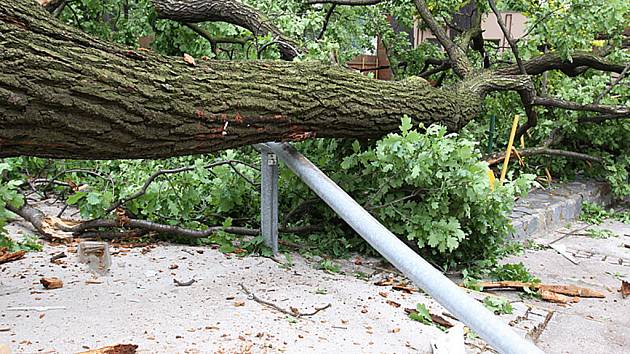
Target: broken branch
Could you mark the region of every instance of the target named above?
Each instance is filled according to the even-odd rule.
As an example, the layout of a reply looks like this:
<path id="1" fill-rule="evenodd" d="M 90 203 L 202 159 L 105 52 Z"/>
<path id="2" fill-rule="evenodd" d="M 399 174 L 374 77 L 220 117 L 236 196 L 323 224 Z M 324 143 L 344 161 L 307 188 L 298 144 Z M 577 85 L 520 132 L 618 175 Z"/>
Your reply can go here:
<path id="1" fill-rule="evenodd" d="M 308 313 L 303 313 L 295 308 L 291 307 L 291 311 L 284 309 L 273 303 L 260 298 L 255 294 L 250 291 L 241 283 L 239 285 L 243 291 L 253 300 L 259 303 L 272 308 L 280 312 L 290 316 L 298 318 L 314 316 L 316 314 L 332 306 L 330 303 L 322 307 L 317 308 L 313 311 Z"/>

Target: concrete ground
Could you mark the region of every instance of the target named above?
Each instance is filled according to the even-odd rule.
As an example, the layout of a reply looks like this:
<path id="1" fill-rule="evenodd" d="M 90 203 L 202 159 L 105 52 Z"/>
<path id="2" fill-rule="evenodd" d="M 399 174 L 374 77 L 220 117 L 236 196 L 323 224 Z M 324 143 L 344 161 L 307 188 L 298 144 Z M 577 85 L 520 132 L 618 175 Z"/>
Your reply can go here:
<path id="1" fill-rule="evenodd" d="M 279 263 L 268 258 L 227 256 L 212 248 L 162 244 L 131 248 L 114 244 L 111 271 L 105 276 L 96 276 L 83 264 L 77 262 L 76 245 L 46 245 L 43 252 L 30 252 L 24 259 L 0 265 L 0 346 L 7 343 L 14 353 L 69 353 L 121 343 L 137 344 L 141 353 L 431 353 L 431 343 L 446 336 L 439 328 L 410 320 L 404 310 L 422 302 L 433 312 L 452 322 L 440 305 L 421 292 L 407 293 L 395 290 L 390 286 L 377 286 L 373 282 L 393 275 L 396 283 L 405 280 L 377 259 L 335 260 L 344 274 L 331 274 L 317 269 L 318 261 L 291 254 L 291 265 L 283 256 Z M 560 245 L 580 264 L 574 264 L 554 250 L 540 247 L 525 250 L 523 255 L 510 257 L 506 262 L 522 262 L 544 282 L 586 286 L 606 293 L 606 299 L 583 299 L 575 304 L 560 306 L 532 299 L 521 299 L 513 292 L 496 293 L 511 299 L 515 313 L 500 317 L 524 336 L 534 339 L 547 353 L 624 353 L 630 346 L 630 298 L 624 300 L 618 292 L 622 278 L 629 279 L 630 253 L 630 225 L 609 222 L 598 227 L 613 230 L 618 237 L 595 239 L 584 236 L 586 225 L 575 223 L 569 227 L 540 236 L 535 243 Z M 311 312 L 328 304 L 332 305 L 310 317 L 297 319 L 256 301 L 245 294 L 239 284 L 243 285 L 260 298 L 288 311 Z M 466 349 L 468 353 L 493 352 L 480 339 L 468 338 Z M 45 290 L 39 282 L 41 277 L 59 277 L 65 282 L 62 289 Z M 28 226 L 16 221 L 10 228 L 13 237 L 29 231 Z M 50 263 L 50 256 L 62 251 L 69 255 L 58 264 Z M 59 307 L 42 311 L 18 309 L 25 307 Z M 191 286 L 176 286 L 174 279 L 183 282 L 196 279 Z M 472 296 L 481 299 L 484 295 L 470 291 Z"/>
<path id="2" fill-rule="evenodd" d="M 108 275 L 98 277 L 77 260 L 76 245 L 46 245 L 42 252 L 30 252 L 24 259 L 0 265 L 0 344 L 8 344 L 14 353 L 69 353 L 121 343 L 137 344 L 141 353 L 431 353 L 431 342 L 447 336 L 439 328 L 410 320 L 404 309 L 423 303 L 433 312 L 454 323 L 439 304 L 421 292 L 408 293 L 373 284 L 384 278 L 399 284 L 404 279 L 377 259 L 352 258 L 348 260 L 335 260 L 344 274 L 331 274 L 317 268 L 318 262 L 292 253 L 290 266 L 284 256 L 281 264 L 268 258 L 227 256 L 212 248 L 162 244 L 131 248 L 112 246 L 112 266 Z M 292 307 L 304 314 L 331 303 L 332 305 L 313 316 L 296 319 L 246 296 L 239 283 L 261 298 L 291 312 Z M 523 335 L 545 319 L 546 312 L 535 310 L 521 328 Z M 58 277 L 64 281 L 63 289 L 45 290 L 39 281 L 42 277 Z M 472 338 L 466 352 L 479 353 L 486 347 L 482 340 Z M 506 323 L 529 310 L 524 303 L 517 301 L 515 314 L 503 316 Z M 57 264 L 50 261 L 50 256 L 63 251 L 69 256 Z M 174 278 L 181 282 L 196 279 L 192 286 L 176 286 Z M 31 307 L 50 307 L 41 312 Z M 23 232 L 14 225 L 11 233 Z"/>
<path id="3" fill-rule="evenodd" d="M 545 283 L 557 283 L 578 285 L 600 291 L 607 295 L 605 299 L 582 299 L 578 303 L 565 306 L 561 306 L 539 301 L 530 301 L 535 305 L 555 312 L 540 336 L 537 344 L 548 353 L 630 353 L 630 297 L 623 299 L 619 291 L 622 279 L 630 282 L 630 225 L 614 221 L 608 221 L 600 225 L 594 226 L 579 222 L 574 223 L 556 231 L 544 234 L 535 239 L 535 243 L 544 245 L 551 244 L 568 254 L 577 264 L 569 260 L 552 248 L 526 250 L 524 255 L 509 257 L 504 262 L 523 262 L 533 274 L 537 276 Z M 605 229 L 613 231 L 616 236 L 603 239 L 596 239 L 588 236 L 587 229 Z"/>

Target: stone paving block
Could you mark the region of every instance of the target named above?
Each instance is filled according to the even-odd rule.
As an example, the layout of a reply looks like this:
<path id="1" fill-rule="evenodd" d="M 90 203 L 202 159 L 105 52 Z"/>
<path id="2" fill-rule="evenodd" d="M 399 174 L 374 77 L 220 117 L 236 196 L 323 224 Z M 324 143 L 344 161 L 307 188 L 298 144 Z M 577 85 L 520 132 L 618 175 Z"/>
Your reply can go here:
<path id="1" fill-rule="evenodd" d="M 514 230 L 510 238 L 516 240 L 524 240 L 542 232 L 563 226 L 579 217 L 581 210 L 582 202 L 587 201 L 607 205 L 612 202 L 610 188 L 606 183 L 591 181 L 575 181 L 554 186 L 550 188 L 533 191 L 527 197 L 518 200 L 511 215 Z"/>

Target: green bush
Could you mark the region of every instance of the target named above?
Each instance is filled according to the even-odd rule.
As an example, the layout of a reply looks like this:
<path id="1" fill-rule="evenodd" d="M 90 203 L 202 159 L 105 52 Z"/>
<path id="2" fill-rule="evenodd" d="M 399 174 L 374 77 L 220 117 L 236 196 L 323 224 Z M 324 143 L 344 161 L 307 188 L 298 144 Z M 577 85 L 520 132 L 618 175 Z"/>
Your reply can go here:
<path id="1" fill-rule="evenodd" d="M 318 166 L 393 232 L 432 260 L 446 266 L 497 258 L 510 230 L 509 215 L 515 199 L 529 188 L 533 176 L 523 175 L 496 187 L 491 192 L 487 173 L 488 169 L 475 142 L 450 133 L 440 126 L 412 129 L 410 118 L 403 118 L 399 134 L 390 134 L 377 142 L 322 139 L 300 143 L 298 148 Z M 239 226 L 257 227 L 259 211 L 258 187 L 249 185 L 226 164 L 209 170 L 204 168 L 208 163 L 222 159 L 238 159 L 252 165 L 258 165 L 256 152 L 249 149 L 230 150 L 214 155 L 177 158 L 153 161 L 57 161 L 42 165 L 39 160 L 21 160 L 21 169 L 38 169 L 43 175 L 54 176 L 68 169 L 90 169 L 99 175 L 79 172 L 65 173 L 58 178 L 86 186 L 75 193 L 66 188 L 55 191 L 66 194 L 68 202 L 79 207 L 84 218 L 106 217 L 104 210 L 114 201 L 128 197 L 140 189 L 149 175 L 158 170 L 193 165 L 192 171 L 158 177 L 149 187 L 144 195 L 128 203 L 125 207 L 138 218 L 198 229 L 211 225 L 220 225 L 229 220 Z M 314 202 L 293 219 L 286 222 L 289 227 L 311 224 L 324 226 L 322 232 L 299 237 L 301 242 L 313 245 L 318 251 L 341 257 L 351 250 L 365 251 L 371 248 L 352 231 L 295 176 L 287 168 L 281 168 L 280 191 L 280 209 L 281 219 L 297 206 L 312 198 Z M 238 164 L 239 172 L 253 181 L 260 179 L 257 170 Z M 16 198 L 14 186 L 2 189 L 11 199 Z"/>
<path id="2" fill-rule="evenodd" d="M 5 227 L 10 214 L 10 212 L 6 209 L 6 205 L 10 204 L 16 207 L 20 207 L 23 202 L 22 195 L 18 193 L 17 188 L 22 182 L 18 180 L 9 180 L 9 173 L 11 173 L 14 168 L 13 164 L 6 162 L 0 162 L 0 247 L 6 247 L 11 250 L 13 249 L 11 240 L 7 236 L 5 232 Z"/>
<path id="3" fill-rule="evenodd" d="M 360 187 L 371 191 L 368 195 L 364 193 L 352 193 L 380 220 L 394 233 L 416 243 L 420 249 L 427 250 L 436 260 L 454 263 L 490 258 L 503 244 L 510 231 L 509 217 L 515 197 L 527 191 L 534 176 L 525 175 L 501 185 L 497 182 L 495 190 L 490 192 L 487 163 L 480 161 L 481 155 L 474 142 L 459 137 L 455 134 L 447 134 L 446 129 L 439 126 L 429 126 L 424 133 L 411 129 L 410 119 L 406 118 L 402 122 L 400 134 L 391 134 L 378 142 L 375 147 L 360 151 L 359 143 L 355 145 L 356 154 L 343 159 L 342 169 L 362 182 Z"/>
<path id="4" fill-rule="evenodd" d="M 515 198 L 528 190 L 533 179 L 533 175 L 523 175 L 502 185 L 497 184 L 494 191 L 490 191 L 487 164 L 480 160 L 481 155 L 476 144 L 455 134 L 447 134 L 445 127 L 431 126 L 422 132 L 412 129 L 410 119 L 404 117 L 399 134 L 391 134 L 373 144 L 355 141 L 323 140 L 304 142 L 298 147 L 301 151 L 395 234 L 422 252 L 424 256 L 446 266 L 469 263 L 484 259 L 496 260 L 511 229 L 509 217 Z M 337 218 L 327 207 L 319 205 L 309 208 L 310 216 L 317 215 L 316 219 L 326 220 L 328 226 L 322 235 L 309 236 L 331 247 L 351 249 L 365 245 L 352 237 L 354 233 L 336 222 Z M 283 190 L 295 192 L 285 194 L 280 200 L 290 205 L 296 205 L 310 195 L 305 186 L 294 176 L 285 170 L 282 175 Z M 339 169 L 339 155 L 345 156 Z M 343 243 L 334 237 L 343 237 Z"/>

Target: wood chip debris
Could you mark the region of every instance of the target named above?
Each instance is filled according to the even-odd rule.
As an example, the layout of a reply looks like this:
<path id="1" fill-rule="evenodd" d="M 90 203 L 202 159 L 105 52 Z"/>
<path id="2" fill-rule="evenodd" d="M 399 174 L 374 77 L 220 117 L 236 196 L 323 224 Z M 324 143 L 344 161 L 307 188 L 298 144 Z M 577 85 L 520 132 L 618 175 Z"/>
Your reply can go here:
<path id="1" fill-rule="evenodd" d="M 381 286 L 388 286 L 393 285 L 395 284 L 395 280 L 391 278 L 387 278 L 378 281 L 374 283 L 374 285 Z"/>
<path id="2" fill-rule="evenodd" d="M 136 354 L 138 346 L 131 344 L 117 344 L 119 345 L 108 346 L 97 349 L 90 350 L 78 353 L 76 354 Z"/>
<path id="3" fill-rule="evenodd" d="M 406 282 L 397 282 L 394 278 L 390 277 L 388 277 L 375 282 L 374 285 L 379 286 L 391 286 L 392 290 L 396 290 L 405 292 L 410 294 L 414 292 L 419 292 L 419 289 L 416 288 L 411 286 Z M 380 292 L 381 296 L 383 296 Z"/>
<path id="4" fill-rule="evenodd" d="M 542 298 L 544 300 L 557 303 L 579 302 L 579 298 L 605 298 L 604 293 L 594 290 L 588 288 L 580 287 L 573 285 L 561 285 L 543 284 L 512 281 L 496 281 L 494 282 L 480 282 L 476 284 L 484 290 L 509 289 L 515 289 L 523 291 L 527 288 L 537 292 Z"/>
<path id="5" fill-rule="evenodd" d="M 620 290 L 621 294 L 624 299 L 629 295 L 630 295 L 630 282 L 629 282 L 622 280 L 622 282 Z"/>
<path id="6" fill-rule="evenodd" d="M 9 252 L 8 248 L 4 247 L 0 247 L 0 264 L 1 264 L 17 260 L 23 258 L 27 251 L 23 250 L 19 250 L 15 252 Z"/>
<path id="7" fill-rule="evenodd" d="M 394 290 L 402 291 L 406 293 L 410 294 L 414 292 L 419 292 L 419 290 L 418 289 L 407 285 L 408 284 L 400 283 L 402 284 L 393 285 L 392 288 Z"/>
<path id="8" fill-rule="evenodd" d="M 400 304 L 396 302 L 391 300 L 387 300 L 386 303 L 393 307 L 397 308 L 401 306 Z"/>
<path id="9" fill-rule="evenodd" d="M 45 288 L 51 290 L 51 289 L 55 289 L 62 288 L 63 286 L 63 282 L 62 280 L 58 278 L 53 277 L 51 278 L 42 278 L 41 277 L 40 282 L 44 287 Z"/>
<path id="10" fill-rule="evenodd" d="M 429 313 L 430 316 L 433 323 L 440 325 L 447 328 L 451 328 L 455 325 L 441 316 L 433 313 Z M 409 315 L 413 313 L 417 313 L 416 309 L 409 308 L 405 308 L 404 310 L 407 315 Z"/>
<path id="11" fill-rule="evenodd" d="M 176 280 L 178 279 L 173 279 L 173 280 L 177 287 L 178 286 L 183 287 L 193 285 L 191 284 L 195 283 L 195 279 L 194 278 L 188 281 L 183 282 Z"/>
<path id="12" fill-rule="evenodd" d="M 54 263 L 55 262 L 62 258 L 66 258 L 68 256 L 64 253 L 66 252 L 60 252 L 56 254 L 55 253 L 52 257 L 51 255 L 50 261 Z"/>
<path id="13" fill-rule="evenodd" d="M 196 63 L 193 57 L 186 53 L 184 53 L 183 58 L 184 62 L 191 66 L 196 66 Z"/>

